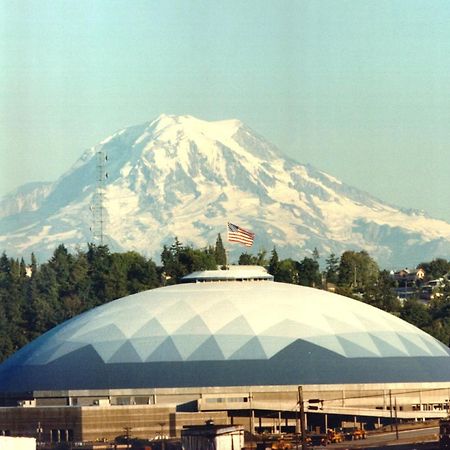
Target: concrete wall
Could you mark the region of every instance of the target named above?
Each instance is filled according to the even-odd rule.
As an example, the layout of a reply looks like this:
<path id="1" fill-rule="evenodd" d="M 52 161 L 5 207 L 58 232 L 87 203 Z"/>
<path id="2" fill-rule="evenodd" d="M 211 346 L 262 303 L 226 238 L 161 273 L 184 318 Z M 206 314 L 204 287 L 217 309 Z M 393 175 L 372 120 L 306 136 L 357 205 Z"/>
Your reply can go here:
<path id="1" fill-rule="evenodd" d="M 10 437 L 0 436 L 0 450 L 36 450 L 36 441 L 34 438 L 14 437 Z"/>
<path id="2" fill-rule="evenodd" d="M 160 407 L 149 405 L 134 405 L 129 406 L 56 407 L 47 407 L 24 408 L 18 407 L 0 408 L 0 429 L 12 435 L 16 435 L 34 437 L 43 442 L 71 440 L 75 442 L 104 440 L 113 440 L 118 436 L 127 434 L 126 428 L 129 428 L 130 436 L 151 439 L 158 437 L 179 437 L 184 425 L 201 425 L 211 418 L 218 424 L 228 424 L 229 420 L 226 412 L 187 413 L 177 413 L 174 408 Z M 40 426 L 41 432 L 37 431 Z"/>

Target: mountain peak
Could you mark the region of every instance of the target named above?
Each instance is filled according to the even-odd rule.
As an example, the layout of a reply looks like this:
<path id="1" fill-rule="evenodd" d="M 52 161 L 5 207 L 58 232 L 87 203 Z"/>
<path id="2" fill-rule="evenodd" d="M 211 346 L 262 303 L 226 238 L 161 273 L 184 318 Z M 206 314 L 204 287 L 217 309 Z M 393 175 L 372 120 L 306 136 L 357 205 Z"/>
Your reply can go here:
<path id="1" fill-rule="evenodd" d="M 192 138 L 196 135 L 203 135 L 213 139 L 231 138 L 238 130 L 244 126 L 242 122 L 235 119 L 215 121 L 208 121 L 200 119 L 190 115 L 176 115 L 162 114 L 154 120 L 150 122 L 149 129 L 153 131 L 158 138 L 164 140 L 173 140 L 173 138 L 182 134 Z"/>
<path id="2" fill-rule="evenodd" d="M 114 251 L 135 250 L 157 259 L 164 244 L 171 244 L 175 235 L 185 244 L 202 247 L 214 243 L 218 233 L 225 233 L 224 224 L 229 220 L 247 227 L 256 233 L 256 250 L 276 248 L 281 256 L 298 258 L 310 254 L 315 247 L 323 257 L 332 252 L 338 255 L 349 248 L 366 250 L 384 265 L 397 266 L 410 265 L 450 253 L 450 224 L 400 210 L 349 186 L 321 171 L 285 158 L 275 147 L 238 120 L 205 121 L 188 115 L 163 114 L 152 121 L 120 130 L 87 151 L 74 166 L 52 185 L 25 190 L 0 201 L 0 209 L 5 212 L 0 221 L 0 250 L 12 255 L 21 256 L 32 251 L 47 258 L 60 242 L 73 249 L 93 239 L 90 229 L 95 228 L 92 212 L 99 209 L 98 199 L 99 155 L 104 157 L 105 180 L 102 189 L 102 222 L 106 241 Z M 243 249 L 234 245 L 230 251 L 235 258 Z"/>

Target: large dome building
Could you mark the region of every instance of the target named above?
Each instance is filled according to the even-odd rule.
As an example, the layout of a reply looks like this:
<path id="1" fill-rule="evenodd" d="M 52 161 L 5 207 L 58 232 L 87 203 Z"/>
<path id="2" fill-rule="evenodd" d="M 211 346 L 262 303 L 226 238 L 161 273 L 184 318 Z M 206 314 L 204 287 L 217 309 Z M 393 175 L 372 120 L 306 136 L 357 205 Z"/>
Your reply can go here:
<path id="1" fill-rule="evenodd" d="M 355 415 L 355 408 L 367 408 L 366 417 L 382 418 L 392 416 L 392 405 L 387 405 L 387 392 L 397 391 L 405 417 L 432 416 L 424 405 L 431 405 L 434 413 L 443 414 L 450 384 L 450 351 L 442 343 L 401 319 L 356 300 L 312 288 L 273 282 L 270 275 L 261 269 L 241 267 L 233 270 L 196 273 L 186 277 L 183 284 L 146 291 L 111 302 L 80 315 L 51 330 L 19 351 L 0 366 L 0 387 L 4 405 L 18 399 L 30 406 L 63 404 L 67 406 L 106 405 L 110 407 L 141 404 L 174 407 L 176 411 L 189 410 L 197 412 L 225 411 L 228 416 L 249 416 L 260 423 L 250 425 L 254 430 L 267 428 L 262 411 L 278 411 L 280 431 L 283 413 L 286 429 L 295 427 L 295 419 L 287 414 L 296 409 L 299 385 L 310 397 L 323 399 L 328 407 L 314 414 Z M 377 392 L 371 399 L 355 392 Z M 350 391 L 354 400 L 346 400 Z"/>
<path id="2" fill-rule="evenodd" d="M 0 386 L 7 391 L 139 388 L 276 385 L 450 381 L 450 358 L 449 349 L 429 335 L 395 316 L 361 302 L 321 290 L 300 286 L 259 280 L 258 273 L 232 273 L 236 278 L 248 277 L 253 281 L 203 282 L 188 283 L 146 291 L 111 302 L 80 315 L 51 330 L 15 354 L 0 368 Z M 184 281 L 205 281 L 205 274 L 193 274 Z M 212 272 L 209 279 L 218 280 Z"/>

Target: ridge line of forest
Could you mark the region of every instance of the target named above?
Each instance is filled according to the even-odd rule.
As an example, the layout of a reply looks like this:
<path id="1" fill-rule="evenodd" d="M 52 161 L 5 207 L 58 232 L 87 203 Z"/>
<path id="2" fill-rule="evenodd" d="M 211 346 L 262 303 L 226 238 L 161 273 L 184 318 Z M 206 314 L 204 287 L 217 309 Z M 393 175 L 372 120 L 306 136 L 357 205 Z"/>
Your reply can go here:
<path id="1" fill-rule="evenodd" d="M 103 245 L 88 244 L 87 251 L 78 250 L 75 254 L 70 254 L 64 244 L 59 245 L 46 263 L 38 264 L 33 253 L 29 265 L 22 259 L 9 258 L 4 252 L 0 258 L 0 362 L 35 338 L 64 321 L 92 308 L 119 298 L 142 291 L 177 283 L 186 274 L 200 270 L 211 270 L 226 264 L 226 253 L 220 233 L 214 246 L 198 249 L 182 245 L 175 237 L 173 245 L 163 247 L 160 265 L 134 251 L 111 253 L 108 247 Z M 326 260 L 326 268 L 320 271 L 318 251 L 300 261 L 289 258 L 281 261 L 274 247 L 269 257 L 264 250 L 255 256 L 245 252 L 240 255 L 238 265 L 262 265 L 273 275 L 275 281 L 297 284 L 322 289 L 332 285 L 337 293 L 362 301 L 396 315 L 432 335 L 446 345 L 450 344 L 450 287 L 448 283 L 441 287 L 441 293 L 426 305 L 414 298 L 400 302 L 394 293 L 395 282 L 389 272 L 380 268 L 367 252 L 346 251 L 339 257 L 331 253 Z M 450 262 L 441 258 L 419 264 L 430 278 L 438 278 L 450 272 Z"/>

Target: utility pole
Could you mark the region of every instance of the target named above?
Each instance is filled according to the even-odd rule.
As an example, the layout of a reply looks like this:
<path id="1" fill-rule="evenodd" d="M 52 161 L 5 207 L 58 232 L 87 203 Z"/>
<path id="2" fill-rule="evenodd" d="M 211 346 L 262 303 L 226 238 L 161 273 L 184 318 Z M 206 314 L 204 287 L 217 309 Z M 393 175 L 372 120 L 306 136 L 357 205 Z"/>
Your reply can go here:
<path id="1" fill-rule="evenodd" d="M 397 397 L 395 397 L 395 423 L 396 435 L 396 439 L 399 440 L 398 420 L 397 409 Z"/>
<path id="2" fill-rule="evenodd" d="M 249 416 L 249 423 L 250 433 L 253 440 L 254 430 L 254 411 L 252 401 L 253 401 L 253 397 L 252 392 L 249 392 L 249 409 L 250 407 Z"/>
<path id="3" fill-rule="evenodd" d="M 298 396 L 299 410 L 300 422 L 301 434 L 302 446 L 302 450 L 307 450 L 306 435 L 306 425 L 305 427 L 306 420 L 304 406 L 303 394 L 302 390 L 302 386 L 298 386 Z"/>
<path id="4" fill-rule="evenodd" d="M 393 413 L 392 396 L 392 392 L 390 388 L 389 393 L 389 401 L 390 407 L 389 405 L 390 411 L 390 430 L 393 431 Z"/>

